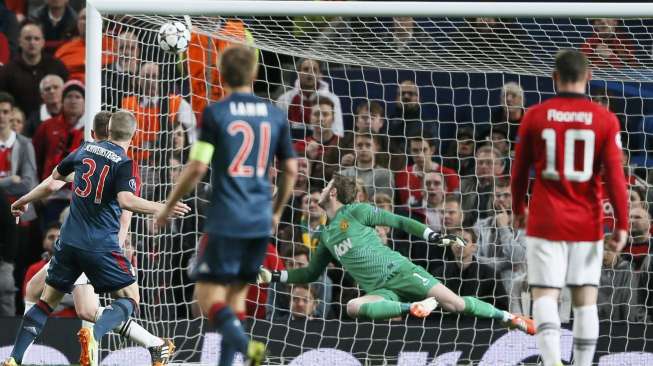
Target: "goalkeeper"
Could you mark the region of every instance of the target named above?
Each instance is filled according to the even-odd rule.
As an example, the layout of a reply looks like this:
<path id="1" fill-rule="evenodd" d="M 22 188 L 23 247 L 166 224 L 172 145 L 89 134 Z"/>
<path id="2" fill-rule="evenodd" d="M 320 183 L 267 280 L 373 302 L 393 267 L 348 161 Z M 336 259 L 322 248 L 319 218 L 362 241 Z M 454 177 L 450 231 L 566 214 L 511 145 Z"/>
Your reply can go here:
<path id="1" fill-rule="evenodd" d="M 306 283 L 315 281 L 331 261 L 337 260 L 352 276 L 367 295 L 348 301 L 347 314 L 352 318 L 361 317 L 372 319 L 389 319 L 409 313 L 415 317 L 425 318 L 439 305 L 447 311 L 478 317 L 498 320 L 511 329 L 518 329 L 532 335 L 535 331 L 532 320 L 521 316 L 510 314 L 474 297 L 460 297 L 443 285 L 423 268 L 414 264 L 400 254 L 382 244 L 375 230 L 374 226 L 389 226 L 423 238 L 433 245 L 466 245 L 461 238 L 451 235 L 440 235 L 417 221 L 394 214 L 367 204 L 355 203 L 356 185 L 354 178 L 336 175 L 323 191 L 320 198 L 320 206 L 325 209 L 331 223 L 321 232 L 320 241 L 308 267 L 285 271 L 270 271 L 261 267 L 258 278 L 259 283 L 277 282 L 292 283 Z"/>

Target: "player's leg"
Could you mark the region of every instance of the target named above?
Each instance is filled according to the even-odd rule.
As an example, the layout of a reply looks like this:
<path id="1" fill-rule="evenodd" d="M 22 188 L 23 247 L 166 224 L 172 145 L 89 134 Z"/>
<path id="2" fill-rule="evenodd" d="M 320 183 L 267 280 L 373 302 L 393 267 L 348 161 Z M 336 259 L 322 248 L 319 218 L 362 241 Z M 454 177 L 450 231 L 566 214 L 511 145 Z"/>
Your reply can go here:
<path id="1" fill-rule="evenodd" d="M 127 321 L 138 306 L 140 300 L 138 286 L 135 282 L 135 278 L 130 263 L 120 251 L 108 251 L 96 252 L 78 249 L 79 262 L 83 270 L 94 287 L 97 293 L 111 293 L 115 299 L 101 314 L 92 329 L 88 327 L 82 327 L 78 334 L 81 349 L 80 356 L 80 362 L 81 366 L 96 365 L 97 361 L 94 356 L 98 341 L 109 331 L 115 328 L 120 324 Z"/>
<path id="2" fill-rule="evenodd" d="M 268 238 L 250 239 L 229 238 L 205 234 L 201 239 L 196 262 L 192 271 L 192 276 L 197 282 L 195 290 L 202 313 L 209 319 L 210 325 L 222 335 L 222 346 L 227 351 L 220 361 L 220 365 L 231 365 L 234 352 L 240 352 L 255 364 L 260 364 L 264 357 L 264 346 L 259 342 L 249 340 L 238 318 L 237 312 L 244 309 L 244 301 L 245 293 L 243 284 L 255 281 L 260 266 L 265 256 Z"/>
<path id="3" fill-rule="evenodd" d="M 386 289 L 379 289 L 368 294 L 354 299 L 349 300 L 346 306 L 347 315 L 353 318 L 382 319 L 389 319 L 401 316 L 410 312 L 410 303 L 402 303 L 398 301 L 398 296 L 390 290 Z"/>
<path id="4" fill-rule="evenodd" d="M 553 242 L 537 238 L 527 237 L 527 257 L 528 279 L 532 294 L 533 302 L 533 316 L 537 330 L 536 339 L 542 358 L 544 366 L 556 366 L 561 365 L 560 336 L 560 327 L 561 323 L 558 308 L 558 300 L 561 288 L 565 285 L 565 277 L 567 270 L 567 245 L 561 242 Z M 556 266 L 555 270 L 551 270 L 552 264 Z"/>
<path id="5" fill-rule="evenodd" d="M 45 285 L 45 280 L 47 275 L 47 271 L 49 267 L 49 261 L 29 280 L 26 286 L 24 302 L 25 306 L 24 315 L 37 303 L 41 296 L 43 292 Z"/>
<path id="6" fill-rule="evenodd" d="M 596 306 L 603 253 L 603 246 L 601 242 L 578 242 L 569 244 L 569 266 L 567 272 L 567 284 L 571 288 L 574 317 L 573 330 L 573 365 L 578 366 L 588 366 L 592 364 L 599 333 L 599 322 L 597 304 Z"/>

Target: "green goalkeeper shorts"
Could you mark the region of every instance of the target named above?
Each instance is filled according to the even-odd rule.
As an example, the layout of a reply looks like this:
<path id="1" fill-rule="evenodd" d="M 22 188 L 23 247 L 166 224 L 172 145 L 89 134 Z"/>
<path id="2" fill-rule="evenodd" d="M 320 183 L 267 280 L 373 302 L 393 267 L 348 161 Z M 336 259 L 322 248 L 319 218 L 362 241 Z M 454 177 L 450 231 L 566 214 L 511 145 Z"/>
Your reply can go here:
<path id="1" fill-rule="evenodd" d="M 407 263 L 401 264 L 397 271 L 387 280 L 383 287 L 372 291 L 366 294 L 380 296 L 387 300 L 392 301 L 409 302 L 420 301 L 428 297 L 428 291 L 440 282 L 423 268 L 408 261 Z"/>

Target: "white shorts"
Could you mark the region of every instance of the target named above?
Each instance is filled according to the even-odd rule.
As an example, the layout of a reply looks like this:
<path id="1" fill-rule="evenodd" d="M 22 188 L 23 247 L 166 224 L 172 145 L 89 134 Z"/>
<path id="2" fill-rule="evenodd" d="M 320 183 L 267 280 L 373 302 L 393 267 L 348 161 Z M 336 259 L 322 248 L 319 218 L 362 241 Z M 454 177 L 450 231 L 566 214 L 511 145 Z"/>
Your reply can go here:
<path id="1" fill-rule="evenodd" d="M 91 284 L 87 277 L 85 273 L 82 272 L 82 273 L 75 282 L 74 285 L 74 286 L 83 285 L 89 285 Z"/>
<path id="2" fill-rule="evenodd" d="M 527 251 L 528 282 L 530 286 L 549 288 L 562 288 L 566 286 L 576 287 L 585 286 L 599 286 L 603 255 L 603 241 L 589 242 L 552 241 L 534 237 L 526 237 Z"/>

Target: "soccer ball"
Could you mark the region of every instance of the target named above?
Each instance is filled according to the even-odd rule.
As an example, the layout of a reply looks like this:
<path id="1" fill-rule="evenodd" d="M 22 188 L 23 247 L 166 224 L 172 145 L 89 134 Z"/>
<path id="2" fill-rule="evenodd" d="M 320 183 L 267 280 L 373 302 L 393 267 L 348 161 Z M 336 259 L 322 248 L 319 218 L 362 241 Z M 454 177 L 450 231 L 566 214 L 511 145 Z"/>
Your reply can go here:
<path id="1" fill-rule="evenodd" d="M 191 35 L 189 31 L 185 25 L 178 21 L 163 23 L 158 33 L 158 42 L 160 47 L 163 51 L 176 54 L 185 51 L 188 47 Z"/>

